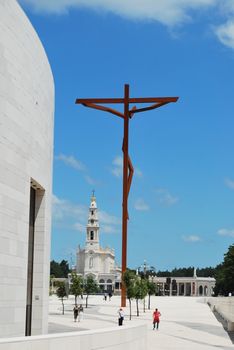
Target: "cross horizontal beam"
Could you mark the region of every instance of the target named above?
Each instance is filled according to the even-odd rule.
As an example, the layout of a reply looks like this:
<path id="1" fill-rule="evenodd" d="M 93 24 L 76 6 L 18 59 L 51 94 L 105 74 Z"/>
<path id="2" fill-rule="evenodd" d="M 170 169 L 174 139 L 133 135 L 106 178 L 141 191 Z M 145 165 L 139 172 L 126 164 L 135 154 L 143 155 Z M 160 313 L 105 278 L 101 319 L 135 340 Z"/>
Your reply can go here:
<path id="1" fill-rule="evenodd" d="M 178 97 L 147 97 L 143 98 L 129 98 L 128 101 L 130 104 L 133 103 L 151 103 L 156 102 L 160 103 L 165 102 L 176 102 L 178 99 Z M 113 104 L 117 104 L 124 103 L 124 98 L 86 98 L 84 99 L 76 99 L 76 104 L 80 104 L 95 103 L 100 104 L 98 103 Z"/>

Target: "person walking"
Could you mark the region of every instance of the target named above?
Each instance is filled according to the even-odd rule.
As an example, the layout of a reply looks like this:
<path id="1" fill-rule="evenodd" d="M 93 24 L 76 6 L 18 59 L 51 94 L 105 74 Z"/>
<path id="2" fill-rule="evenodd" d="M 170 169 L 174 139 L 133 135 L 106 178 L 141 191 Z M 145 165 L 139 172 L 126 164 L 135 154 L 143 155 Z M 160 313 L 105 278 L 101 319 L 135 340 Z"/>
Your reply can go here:
<path id="1" fill-rule="evenodd" d="M 122 326 L 123 324 L 124 317 L 124 313 L 122 308 L 121 307 L 118 311 L 118 322 L 119 326 Z"/>
<path id="2" fill-rule="evenodd" d="M 82 319 L 83 321 L 84 310 L 82 304 L 80 304 L 79 309 L 78 317 L 78 321 L 79 323 Z"/>
<path id="3" fill-rule="evenodd" d="M 73 309 L 74 318 L 74 322 L 78 321 L 77 320 L 78 315 L 79 311 L 78 307 L 76 304 L 75 307 Z"/>
<path id="4" fill-rule="evenodd" d="M 159 312 L 157 308 L 156 308 L 153 314 L 153 330 L 155 330 L 155 325 L 157 330 L 158 330 L 159 326 L 160 319 L 161 313 Z"/>

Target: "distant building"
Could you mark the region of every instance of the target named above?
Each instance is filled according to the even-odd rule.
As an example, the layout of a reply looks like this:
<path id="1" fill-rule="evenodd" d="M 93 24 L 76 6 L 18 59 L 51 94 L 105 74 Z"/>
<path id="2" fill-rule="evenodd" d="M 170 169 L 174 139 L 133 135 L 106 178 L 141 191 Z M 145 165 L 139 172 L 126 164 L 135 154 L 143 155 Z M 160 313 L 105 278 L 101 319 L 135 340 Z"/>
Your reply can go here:
<path id="1" fill-rule="evenodd" d="M 212 296 L 215 285 L 215 278 L 209 277 L 197 277 L 196 273 L 196 269 L 194 269 L 194 277 L 156 277 L 158 276 L 153 277 L 153 282 L 157 285 L 158 295 L 181 296 Z"/>
<path id="2" fill-rule="evenodd" d="M 54 84 L 51 69 L 44 49 L 33 27 L 16 0 L 0 0 L 0 67 L 1 71 L 0 96 L 0 221 L 0 337 L 32 335 L 47 333 L 48 329 L 48 300 L 51 218 L 52 180 L 53 146 L 54 112 Z"/>
<path id="3" fill-rule="evenodd" d="M 95 279 L 101 290 L 109 292 L 110 291 L 119 290 L 121 286 L 121 272 L 120 268 L 116 266 L 115 259 L 115 255 L 114 250 L 108 247 L 106 248 L 102 248 L 99 243 L 99 226 L 98 211 L 97 207 L 96 198 L 93 192 L 89 209 L 88 217 L 88 221 L 86 229 L 86 238 L 85 247 L 82 249 L 79 245 L 77 252 L 77 261 L 76 270 L 78 274 L 84 277 L 91 276 Z"/>

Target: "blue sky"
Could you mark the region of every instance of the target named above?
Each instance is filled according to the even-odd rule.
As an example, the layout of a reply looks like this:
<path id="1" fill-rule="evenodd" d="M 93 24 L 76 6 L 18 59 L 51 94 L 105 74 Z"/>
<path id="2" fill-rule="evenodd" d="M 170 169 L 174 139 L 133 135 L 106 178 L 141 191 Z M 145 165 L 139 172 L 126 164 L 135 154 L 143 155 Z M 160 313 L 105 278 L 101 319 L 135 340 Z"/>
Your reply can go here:
<path id="1" fill-rule="evenodd" d="M 39 0 L 21 0 L 20 2 L 37 32 L 45 48 L 53 71 L 56 91 L 53 196 L 52 258 L 56 260 L 65 259 L 75 262 L 75 251 L 79 243 L 83 246 L 91 191 L 95 188 L 99 212 L 101 245 L 115 248 L 117 261 L 121 262 L 122 154 L 123 123 L 121 119 L 106 113 L 75 105 L 75 98 L 100 97 L 123 97 L 124 83 L 129 83 L 131 97 L 162 96 L 179 96 L 179 101 L 149 112 L 138 114 L 130 121 L 130 155 L 135 169 L 135 173 L 129 199 L 128 266 L 134 268 L 142 264 L 144 260 L 158 270 L 189 266 L 201 267 L 214 266 L 222 261 L 224 254 L 234 238 L 234 136 L 233 100 L 234 64 L 234 0 L 143 0 Z"/>

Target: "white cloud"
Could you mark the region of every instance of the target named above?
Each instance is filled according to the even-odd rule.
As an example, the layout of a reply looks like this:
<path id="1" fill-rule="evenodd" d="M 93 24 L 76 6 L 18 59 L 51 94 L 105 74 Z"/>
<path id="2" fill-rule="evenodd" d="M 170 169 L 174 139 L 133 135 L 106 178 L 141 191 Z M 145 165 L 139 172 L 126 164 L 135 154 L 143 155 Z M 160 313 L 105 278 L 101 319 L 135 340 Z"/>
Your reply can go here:
<path id="1" fill-rule="evenodd" d="M 98 181 L 97 181 L 88 175 L 84 175 L 86 176 L 84 177 L 87 183 L 91 185 L 93 185 L 93 186 L 98 184 Z"/>
<path id="2" fill-rule="evenodd" d="M 113 168 L 111 170 L 112 174 L 117 177 L 121 177 L 123 172 L 123 158 L 120 156 L 116 156 L 112 162 L 113 166 Z"/>
<path id="3" fill-rule="evenodd" d="M 56 161 L 57 160 L 59 160 L 63 162 L 67 165 L 79 171 L 84 171 L 86 168 L 84 164 L 80 161 L 74 157 L 70 155 L 71 156 L 63 155 L 65 154 L 61 154 L 57 156 L 55 156 Z"/>
<path id="4" fill-rule="evenodd" d="M 48 0 L 42 0 L 38 1 L 32 0 L 21 0 L 22 3 L 31 5 L 34 10 L 38 12 L 44 12 L 61 14 L 67 12 L 72 7 L 84 7 L 96 10 L 111 12 L 120 16 L 132 19 L 157 21 L 168 26 L 173 26 L 185 23 L 191 20 L 191 11 L 194 10 L 208 9 L 217 3 L 217 0 L 141 0 Z"/>
<path id="5" fill-rule="evenodd" d="M 229 20 L 225 23 L 215 28 L 215 33 L 218 38 L 222 44 L 233 49 L 234 49 L 234 19 L 230 20 Z"/>
<path id="6" fill-rule="evenodd" d="M 234 1 L 232 0 L 219 0 L 218 2 L 219 8 L 222 14 L 227 15 L 225 16 L 229 16 L 234 13 Z"/>
<path id="7" fill-rule="evenodd" d="M 120 225 L 121 223 L 121 219 L 115 216 L 109 214 L 104 211 L 99 211 L 98 213 L 100 224 L 101 225 L 103 224 L 101 223 L 108 225 Z"/>
<path id="8" fill-rule="evenodd" d="M 232 180 L 228 178 L 227 178 L 223 181 L 225 181 L 226 186 L 230 188 L 230 189 L 234 189 L 234 180 Z"/>
<path id="9" fill-rule="evenodd" d="M 169 207 L 177 203 L 179 199 L 178 197 L 172 196 L 168 190 L 168 189 L 163 188 L 159 188 L 157 189 L 156 190 L 156 197 L 159 204 L 163 206 Z"/>
<path id="10" fill-rule="evenodd" d="M 135 176 L 139 178 L 142 178 L 143 176 L 143 174 L 141 170 L 137 168 L 135 168 L 134 171 Z"/>
<path id="11" fill-rule="evenodd" d="M 145 202 L 142 198 L 138 198 L 140 199 L 137 199 L 134 205 L 135 209 L 139 211 L 148 211 L 150 208 Z"/>
<path id="12" fill-rule="evenodd" d="M 182 236 L 182 239 L 187 242 L 194 243 L 201 241 L 201 238 L 199 236 L 195 235 L 189 235 L 187 236 Z"/>
<path id="13" fill-rule="evenodd" d="M 232 0 L 219 0 L 218 3 L 218 9 L 220 14 L 223 18 L 225 22 L 222 24 L 218 26 L 214 27 L 214 32 L 220 42 L 224 45 L 230 48 L 234 49 L 234 1 Z"/>
<path id="14" fill-rule="evenodd" d="M 122 177 L 123 173 L 123 157 L 121 156 L 116 156 L 113 160 L 112 162 L 113 166 L 111 170 L 111 172 L 114 176 L 118 177 Z M 135 168 L 133 164 L 134 170 L 134 175 L 132 176 L 135 176 L 139 178 L 141 178 L 143 177 L 143 173 L 142 172 L 139 168 Z"/>
<path id="15" fill-rule="evenodd" d="M 119 16 L 133 20 L 154 21 L 158 22 L 168 27 L 172 28 L 176 26 L 180 26 L 192 21 L 195 18 L 194 13 L 196 11 L 201 13 L 215 8 L 214 18 L 220 18 L 224 23 L 219 26 L 213 26 L 214 33 L 220 42 L 227 47 L 234 49 L 234 0 L 48 0 L 18 0 L 23 4 L 28 4 L 36 12 L 55 13 L 59 15 L 66 14 L 71 8 L 87 8 L 91 10 L 99 11 L 100 13 L 109 12 Z"/>
<path id="16" fill-rule="evenodd" d="M 225 236 L 234 237 L 234 229 L 229 229 L 221 228 L 223 229 L 219 229 L 217 233 L 222 236 Z"/>
<path id="17" fill-rule="evenodd" d="M 102 225 L 101 228 L 101 232 L 106 233 L 116 233 L 117 231 L 115 227 L 108 225 Z"/>
<path id="18" fill-rule="evenodd" d="M 88 207 L 84 205 L 79 204 L 75 204 L 70 201 L 66 199 L 61 199 L 54 195 L 53 196 L 52 204 L 53 220 L 53 224 L 61 228 L 65 228 L 78 231 L 85 234 L 88 217 Z M 98 211 L 98 214 L 100 226 L 100 232 L 107 233 L 111 233 L 118 232 L 120 223 L 122 222 L 121 219 L 113 215 L 111 215 L 104 211 Z"/>
<path id="19" fill-rule="evenodd" d="M 79 222 L 76 222 L 73 226 L 74 229 L 82 233 L 86 232 L 85 231 L 85 225 Z"/>
<path id="20" fill-rule="evenodd" d="M 59 154 L 61 155 L 55 156 L 55 160 L 61 161 L 66 165 L 70 167 L 83 173 L 84 178 L 86 182 L 90 185 L 94 186 L 98 184 L 99 182 L 87 174 L 87 169 L 85 165 L 79 160 L 74 157 L 75 156 L 69 155 Z"/>
<path id="21" fill-rule="evenodd" d="M 87 216 L 88 210 L 86 206 L 82 205 L 75 204 L 65 199 L 59 199 L 57 196 L 53 195 L 52 200 L 52 207 L 53 221 L 56 222 L 63 221 L 68 218 L 76 218 Z"/>

